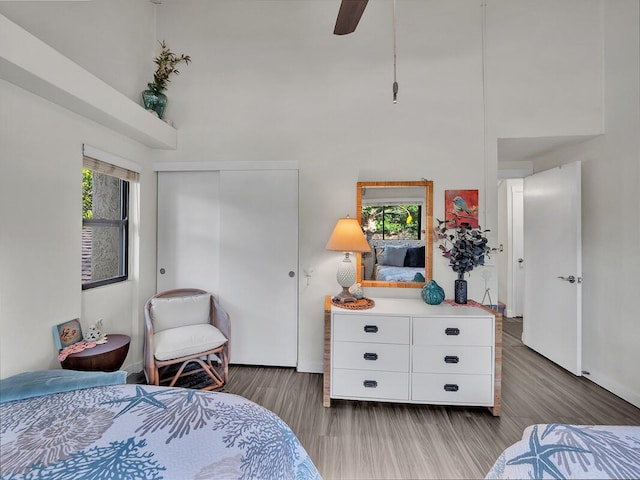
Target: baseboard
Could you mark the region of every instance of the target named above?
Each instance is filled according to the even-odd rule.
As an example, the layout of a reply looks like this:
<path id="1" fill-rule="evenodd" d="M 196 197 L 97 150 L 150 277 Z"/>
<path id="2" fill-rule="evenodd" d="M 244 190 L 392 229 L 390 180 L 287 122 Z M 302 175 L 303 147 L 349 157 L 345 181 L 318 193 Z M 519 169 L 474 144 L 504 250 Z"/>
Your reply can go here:
<path id="1" fill-rule="evenodd" d="M 324 369 L 322 362 L 298 362 L 297 369 L 298 372 L 309 373 L 323 373 Z"/>
<path id="2" fill-rule="evenodd" d="M 640 408 L 640 392 L 634 391 L 630 389 L 626 386 L 613 381 L 605 375 L 600 375 L 596 372 L 590 370 L 589 374 L 583 374 L 584 378 L 588 379 L 593 382 L 617 396 L 637 407 Z"/>

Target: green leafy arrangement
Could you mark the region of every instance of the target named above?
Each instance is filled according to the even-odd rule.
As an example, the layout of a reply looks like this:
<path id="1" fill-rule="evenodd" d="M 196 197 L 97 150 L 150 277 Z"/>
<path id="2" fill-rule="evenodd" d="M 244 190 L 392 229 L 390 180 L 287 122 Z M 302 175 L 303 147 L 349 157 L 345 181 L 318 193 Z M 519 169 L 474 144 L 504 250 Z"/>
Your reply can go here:
<path id="1" fill-rule="evenodd" d="M 165 90 L 170 82 L 169 77 L 173 74 L 177 75 L 180 73 L 176 66 L 183 62 L 188 65 L 191 60 L 191 56 L 182 54 L 178 56 L 172 52 L 164 41 L 160 42 L 161 49 L 161 53 L 153 60 L 156 65 L 156 69 L 153 82 L 148 84 L 149 88 L 156 91 L 161 91 Z"/>
<path id="2" fill-rule="evenodd" d="M 464 222 L 455 227 L 451 228 L 447 227 L 447 222 L 436 219 L 438 223 L 434 230 L 436 239 L 440 242 L 439 249 L 443 252 L 443 256 L 449 259 L 449 264 L 458 275 L 458 279 L 462 279 L 465 273 L 472 271 L 475 267 L 484 265 L 485 260 L 485 256 L 491 252 L 486 235 L 490 230 L 484 230 L 479 227 L 473 229 L 469 223 Z"/>

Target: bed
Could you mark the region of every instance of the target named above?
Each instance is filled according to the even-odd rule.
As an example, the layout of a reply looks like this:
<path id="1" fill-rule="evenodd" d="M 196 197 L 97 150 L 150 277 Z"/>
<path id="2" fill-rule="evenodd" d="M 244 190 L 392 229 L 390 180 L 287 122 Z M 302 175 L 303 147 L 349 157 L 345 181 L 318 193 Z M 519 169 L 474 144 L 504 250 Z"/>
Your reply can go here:
<path id="1" fill-rule="evenodd" d="M 424 279 L 425 267 L 401 267 L 375 264 L 374 279 L 378 281 L 405 282 L 411 282 L 416 281 L 415 278 L 416 274 L 420 273 Z"/>
<path id="2" fill-rule="evenodd" d="M 555 478 L 559 479 L 616 478 L 640 479 L 640 426 L 584 426 L 560 424 L 539 424 L 529 426 L 524 430 L 522 439 L 509 447 L 500 455 L 486 476 L 487 479 L 526 479 Z"/>
<path id="3" fill-rule="evenodd" d="M 0 419 L 0 478 L 5 479 L 127 479 L 131 478 L 162 479 L 321 479 L 318 471 L 292 431 L 276 414 L 246 399 L 232 394 L 123 383 L 119 381 L 79 382 L 85 384 L 60 387 L 60 383 L 45 394 L 11 396 L 9 385 L 0 382 Z"/>
<path id="4" fill-rule="evenodd" d="M 425 247 L 420 240 L 411 240 L 395 241 L 377 239 L 372 241 L 373 247 L 373 252 L 367 256 L 363 255 L 362 260 L 365 267 L 365 273 L 370 272 L 370 276 L 363 276 L 363 278 L 376 281 L 403 282 L 425 281 Z M 416 279 L 418 273 L 420 274 Z"/>

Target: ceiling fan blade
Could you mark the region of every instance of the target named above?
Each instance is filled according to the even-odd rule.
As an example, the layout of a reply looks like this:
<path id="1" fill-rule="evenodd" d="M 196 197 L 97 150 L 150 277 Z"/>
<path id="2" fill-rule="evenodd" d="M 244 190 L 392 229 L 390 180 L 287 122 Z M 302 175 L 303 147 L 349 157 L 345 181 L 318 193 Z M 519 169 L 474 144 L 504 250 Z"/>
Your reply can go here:
<path id="1" fill-rule="evenodd" d="M 348 34 L 354 32 L 367 5 L 368 0 L 342 0 L 338 14 L 333 34 L 340 35 Z"/>

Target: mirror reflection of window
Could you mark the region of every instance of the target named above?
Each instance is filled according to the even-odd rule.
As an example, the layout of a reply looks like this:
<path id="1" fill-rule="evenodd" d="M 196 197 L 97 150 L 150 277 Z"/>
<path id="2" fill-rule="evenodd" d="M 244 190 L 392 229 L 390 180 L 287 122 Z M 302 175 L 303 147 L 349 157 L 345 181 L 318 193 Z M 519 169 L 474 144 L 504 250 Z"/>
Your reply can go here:
<path id="1" fill-rule="evenodd" d="M 375 239 L 418 240 L 421 239 L 421 233 L 422 205 L 416 204 L 397 204 L 399 205 L 362 206 L 362 227 L 368 240 Z"/>

